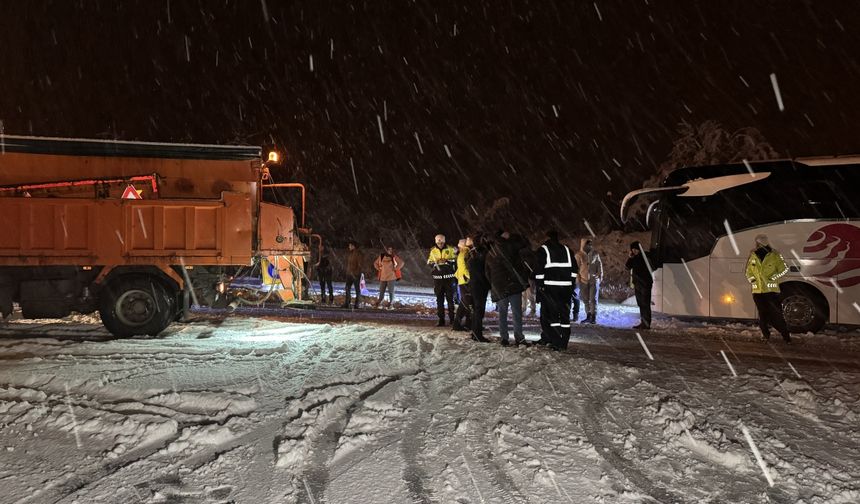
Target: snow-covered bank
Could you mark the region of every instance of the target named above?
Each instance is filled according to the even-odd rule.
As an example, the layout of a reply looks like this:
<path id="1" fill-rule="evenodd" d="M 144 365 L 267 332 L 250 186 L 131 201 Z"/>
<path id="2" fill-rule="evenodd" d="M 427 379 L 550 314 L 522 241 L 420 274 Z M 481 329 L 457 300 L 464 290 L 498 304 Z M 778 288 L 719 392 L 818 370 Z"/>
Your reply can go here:
<path id="1" fill-rule="evenodd" d="M 561 502 L 857 502 L 860 497 L 860 369 L 850 354 L 831 361 L 826 356 L 844 350 L 845 335 L 833 335 L 789 349 L 752 344 L 732 325 L 707 329 L 666 320 L 662 331 L 642 336 L 654 359 L 650 360 L 633 333 L 607 327 L 578 330 L 576 353 L 552 353 L 540 348 L 508 348 L 474 343 L 452 331 L 381 324 L 303 324 L 235 317 L 217 321 L 176 326 L 162 339 L 79 341 L 65 337 L 92 326 L 70 322 L 62 339 L 14 337 L 7 326 L 0 334 L 0 477 L 6 502 Z M 774 485 L 770 486 L 742 429 L 746 428 Z M 700 345 L 679 354 L 686 336 L 701 332 Z M 626 323 L 632 312 L 620 306 L 608 320 Z M 794 358 L 804 352 L 823 355 L 816 363 Z"/>

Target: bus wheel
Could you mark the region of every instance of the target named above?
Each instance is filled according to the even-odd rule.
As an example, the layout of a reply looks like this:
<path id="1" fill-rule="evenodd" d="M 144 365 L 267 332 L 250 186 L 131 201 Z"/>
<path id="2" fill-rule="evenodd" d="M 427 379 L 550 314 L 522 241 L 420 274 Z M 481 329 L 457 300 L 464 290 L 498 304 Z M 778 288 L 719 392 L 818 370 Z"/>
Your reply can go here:
<path id="1" fill-rule="evenodd" d="M 818 290 L 803 284 L 790 283 L 781 286 L 781 300 L 783 312 L 790 332 L 797 333 L 818 332 L 828 320 L 829 307 L 825 298 Z"/>
<path id="2" fill-rule="evenodd" d="M 113 279 L 103 290 L 100 297 L 100 314 L 104 325 L 114 336 L 127 337 L 141 335 L 157 335 L 171 323 L 176 309 L 176 296 L 159 280 L 142 275 L 125 275 Z"/>

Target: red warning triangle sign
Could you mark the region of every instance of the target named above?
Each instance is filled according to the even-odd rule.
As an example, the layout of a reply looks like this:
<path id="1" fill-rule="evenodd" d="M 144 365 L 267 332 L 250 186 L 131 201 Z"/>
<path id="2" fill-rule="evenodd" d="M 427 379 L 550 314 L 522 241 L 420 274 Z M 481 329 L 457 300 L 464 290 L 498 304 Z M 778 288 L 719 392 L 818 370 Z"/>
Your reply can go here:
<path id="1" fill-rule="evenodd" d="M 142 200 L 141 191 L 136 190 L 133 185 L 129 184 L 125 189 L 121 197 L 123 199 L 129 199 Z"/>

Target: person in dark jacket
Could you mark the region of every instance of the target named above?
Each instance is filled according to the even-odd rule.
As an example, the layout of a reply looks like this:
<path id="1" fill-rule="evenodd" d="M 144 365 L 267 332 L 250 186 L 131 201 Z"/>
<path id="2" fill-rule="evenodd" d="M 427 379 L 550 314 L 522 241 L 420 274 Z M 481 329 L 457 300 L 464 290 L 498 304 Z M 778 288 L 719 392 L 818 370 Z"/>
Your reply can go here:
<path id="1" fill-rule="evenodd" d="M 554 350 L 562 350 L 567 348 L 571 332 L 570 305 L 577 273 L 574 256 L 568 247 L 560 243 L 557 232 L 553 230 L 547 233 L 547 240 L 538 251 L 538 255 L 535 267 L 535 277 L 539 294 L 538 298 L 541 303 L 541 338 L 539 342 L 547 344 Z"/>
<path id="2" fill-rule="evenodd" d="M 500 341 L 503 346 L 509 345 L 508 322 L 507 318 L 509 306 L 513 314 L 515 344 L 527 344 L 522 329 L 522 292 L 527 288 L 529 274 L 522 254 L 524 249 L 528 247 L 528 242 L 522 237 L 504 232 L 499 235 L 499 240 L 491 246 L 486 261 L 485 274 L 490 283 L 492 300 L 497 303 L 497 310 L 499 315 L 500 335 Z"/>
<path id="3" fill-rule="evenodd" d="M 354 304 L 354 308 L 358 309 L 361 301 L 360 279 L 361 278 L 364 260 L 363 254 L 355 241 L 350 240 L 348 244 L 349 253 L 347 259 L 345 294 L 345 301 L 342 307 L 347 309 L 350 305 L 351 297 L 351 290 L 354 286 L 356 294 Z"/>
<path id="4" fill-rule="evenodd" d="M 483 320 L 485 313 L 487 299 L 490 289 L 490 284 L 485 274 L 486 256 L 488 252 L 488 241 L 482 236 L 475 236 L 474 241 L 474 246 L 469 253 L 467 263 L 469 274 L 469 286 L 472 297 L 473 309 L 471 323 L 472 339 L 481 342 L 490 342 L 483 335 Z"/>
<path id="5" fill-rule="evenodd" d="M 635 241 L 630 244 L 629 256 L 625 266 L 631 273 L 635 296 L 640 313 L 640 323 L 632 328 L 634 329 L 650 329 L 651 323 L 651 292 L 653 284 L 653 279 L 652 272 L 647 255 L 642 248 L 640 242 Z"/>
<path id="6" fill-rule="evenodd" d="M 319 250 L 319 258 L 316 264 L 320 287 L 321 297 L 321 303 L 326 305 L 326 286 L 328 289 L 328 304 L 334 303 L 333 292 L 333 286 L 332 282 L 333 268 L 330 255 L 327 249 L 320 243 Z"/>
<path id="7" fill-rule="evenodd" d="M 536 252 L 527 247 L 523 251 L 522 256 L 528 276 L 528 284 L 527 288 L 522 294 L 522 301 L 524 317 L 528 311 L 530 316 L 537 316 L 537 305 L 536 301 L 537 285 L 534 278 L 534 271 L 537 258 Z"/>

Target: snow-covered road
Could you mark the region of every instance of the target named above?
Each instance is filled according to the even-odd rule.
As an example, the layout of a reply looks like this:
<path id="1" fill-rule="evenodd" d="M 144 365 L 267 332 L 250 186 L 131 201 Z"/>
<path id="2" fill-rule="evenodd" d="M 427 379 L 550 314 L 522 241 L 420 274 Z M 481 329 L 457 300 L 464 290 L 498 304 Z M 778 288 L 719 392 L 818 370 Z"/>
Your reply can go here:
<path id="1" fill-rule="evenodd" d="M 553 353 L 541 348 L 509 348 L 472 342 L 461 333 L 391 320 L 344 323 L 235 316 L 172 326 L 161 339 L 114 340 L 89 319 L 66 320 L 47 325 L 15 322 L 0 328 L 0 484 L 3 502 L 167 502 L 444 503 L 577 502 L 860 502 L 860 335 L 853 332 L 801 337 L 794 347 L 758 343 L 751 325 L 735 324 L 720 326 L 661 321 L 661 329 L 638 337 L 632 331 L 611 327 L 577 328 L 573 353 Z M 606 320 L 624 326 L 633 313 L 619 306 Z M 766 475 L 754 456 L 753 445 L 760 454 Z"/>

